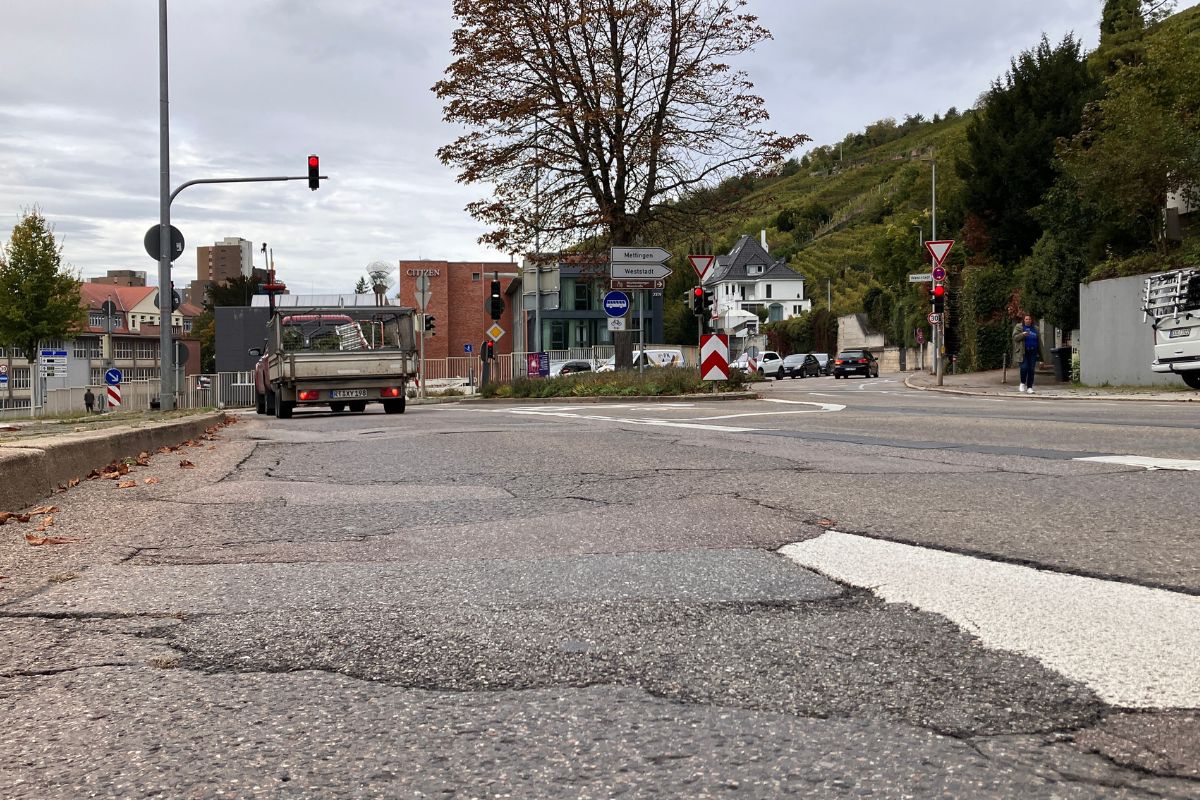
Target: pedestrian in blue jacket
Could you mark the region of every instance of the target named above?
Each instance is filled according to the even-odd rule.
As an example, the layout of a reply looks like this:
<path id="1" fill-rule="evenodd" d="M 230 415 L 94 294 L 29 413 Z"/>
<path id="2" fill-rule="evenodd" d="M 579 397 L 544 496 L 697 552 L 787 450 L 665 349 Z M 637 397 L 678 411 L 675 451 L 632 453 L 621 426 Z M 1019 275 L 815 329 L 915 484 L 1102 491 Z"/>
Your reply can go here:
<path id="1" fill-rule="evenodd" d="M 1020 368 L 1020 379 L 1019 392 L 1034 394 L 1034 386 L 1035 372 L 1039 356 L 1039 331 L 1033 323 L 1032 315 L 1025 314 L 1023 322 L 1014 329 L 1013 339 L 1017 346 L 1018 353 L 1022 356 Z"/>

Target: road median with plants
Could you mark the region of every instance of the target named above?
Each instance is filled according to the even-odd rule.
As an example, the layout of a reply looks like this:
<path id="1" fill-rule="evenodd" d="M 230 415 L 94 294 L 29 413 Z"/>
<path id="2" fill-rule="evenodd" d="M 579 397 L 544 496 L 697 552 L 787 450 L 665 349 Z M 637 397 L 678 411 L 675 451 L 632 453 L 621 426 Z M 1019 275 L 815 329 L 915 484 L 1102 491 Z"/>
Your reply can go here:
<path id="1" fill-rule="evenodd" d="M 509 383 L 484 385 L 479 394 L 484 398 L 621 397 L 644 397 L 706 395 L 717 394 L 745 392 L 750 384 L 757 379 L 735 370 L 727 381 L 706 381 L 701 379 L 699 369 L 668 368 L 649 368 L 643 372 L 625 371 L 574 374 L 555 378 L 521 378 Z"/>

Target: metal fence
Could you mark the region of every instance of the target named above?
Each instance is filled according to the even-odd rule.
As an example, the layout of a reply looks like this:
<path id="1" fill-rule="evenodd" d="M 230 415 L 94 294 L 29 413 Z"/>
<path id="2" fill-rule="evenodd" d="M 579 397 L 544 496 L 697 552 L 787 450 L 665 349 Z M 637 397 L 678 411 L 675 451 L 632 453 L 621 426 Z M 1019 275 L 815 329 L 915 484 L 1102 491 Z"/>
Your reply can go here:
<path id="1" fill-rule="evenodd" d="M 216 374 L 186 376 L 176 396 L 176 407 L 185 409 L 209 407 L 223 409 L 254 407 L 255 403 L 253 372 L 225 372 Z M 95 410 L 106 412 L 117 410 L 106 405 L 106 386 L 79 387 L 47 389 L 44 405 L 31 415 L 28 397 L 6 400 L 0 410 L 0 420 L 71 415 L 85 412 L 84 394 L 90 388 L 95 396 Z M 423 380 L 427 389 L 460 388 L 479 384 L 482 364 L 477 356 L 459 356 L 440 359 L 426 359 Z M 126 381 L 121 384 L 121 411 L 143 411 L 157 408 L 160 388 L 159 380 Z M 493 382 L 506 383 L 527 375 L 528 353 L 520 352 L 496 358 L 491 364 L 490 378 Z M 615 354 L 612 345 L 548 351 L 550 361 L 587 360 L 595 370 Z M 647 344 L 645 348 L 682 350 L 687 366 L 697 365 L 698 347 Z"/>

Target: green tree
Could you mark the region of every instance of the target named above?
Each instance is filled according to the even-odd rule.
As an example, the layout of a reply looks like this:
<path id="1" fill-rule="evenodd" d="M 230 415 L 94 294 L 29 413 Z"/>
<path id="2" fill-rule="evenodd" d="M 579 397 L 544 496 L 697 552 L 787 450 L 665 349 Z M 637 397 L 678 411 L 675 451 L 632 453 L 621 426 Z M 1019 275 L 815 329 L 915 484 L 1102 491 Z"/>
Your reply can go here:
<path id="1" fill-rule="evenodd" d="M 199 341 L 201 348 L 201 372 L 207 374 L 216 373 L 215 358 L 215 329 L 214 318 L 211 311 L 205 311 L 193 319 L 192 336 Z"/>
<path id="2" fill-rule="evenodd" d="M 1055 179 L 1054 158 L 1056 140 L 1074 135 L 1081 129 L 1083 106 L 1097 95 L 1097 83 L 1086 66 L 1079 41 L 1068 35 L 1054 48 L 1044 36 L 1035 49 L 1024 51 L 1011 61 L 1010 69 L 986 94 L 980 112 L 972 116 L 967 128 L 968 155 L 956 162 L 956 171 L 963 180 L 966 211 L 977 216 L 985 224 L 991 255 L 1007 263 L 1015 263 L 1028 254 L 1041 235 L 1041 227 L 1031 213 Z"/>
<path id="3" fill-rule="evenodd" d="M 371 289 L 367 282 L 366 278 L 360 276 L 354 288 L 354 294 L 366 294 L 371 291 Z"/>
<path id="4" fill-rule="evenodd" d="M 253 296 L 258 293 L 261 283 L 260 277 L 256 274 L 249 276 L 239 275 L 218 284 L 210 285 L 206 295 L 205 308 L 209 310 L 219 307 L 242 307 L 251 305 Z"/>
<path id="5" fill-rule="evenodd" d="M 24 212 L 0 255 L 0 344 L 19 347 L 31 361 L 35 358 L 39 341 L 67 338 L 86 323 L 87 314 L 81 302 L 78 276 L 62 265 L 61 249 L 44 217 L 35 209 Z"/>
<path id="6" fill-rule="evenodd" d="M 1161 20 L 1170 13 L 1175 4 L 1174 0 L 1105 0 L 1100 27 L 1100 41 L 1097 49 L 1089 55 L 1088 62 L 1095 73 L 1102 77 L 1114 74 L 1124 65 L 1136 65 L 1142 61 L 1144 54 L 1143 37 L 1148 25 Z"/>
<path id="7" fill-rule="evenodd" d="M 1196 200 L 1200 179 L 1200 83 L 1194 79 L 1200 72 L 1200 34 L 1190 34 L 1170 26 L 1162 26 L 1146 39 L 1144 58 L 1140 64 L 1123 66 L 1105 81 L 1106 96 L 1087 112 L 1084 129 L 1062 150 L 1062 170 L 1078 185 L 1081 195 L 1098 209 L 1103 220 L 1115 227 L 1139 231 L 1143 242 L 1156 245 L 1161 254 L 1167 249 L 1161 217 L 1168 193 L 1177 192 Z"/>

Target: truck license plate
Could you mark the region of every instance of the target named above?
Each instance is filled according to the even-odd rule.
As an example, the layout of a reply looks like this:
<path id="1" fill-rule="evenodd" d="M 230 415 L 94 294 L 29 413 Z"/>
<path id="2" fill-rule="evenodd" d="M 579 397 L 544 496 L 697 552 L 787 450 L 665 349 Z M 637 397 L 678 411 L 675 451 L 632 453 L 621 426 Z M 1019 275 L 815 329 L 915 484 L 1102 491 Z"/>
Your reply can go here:
<path id="1" fill-rule="evenodd" d="M 365 389 L 355 389 L 351 390 L 332 390 L 329 394 L 331 399 L 360 398 L 365 398 L 367 394 Z"/>
<path id="2" fill-rule="evenodd" d="M 1190 330 L 1189 328 L 1178 328 L 1172 329 L 1169 333 L 1169 338 L 1183 338 L 1189 336 Z"/>

